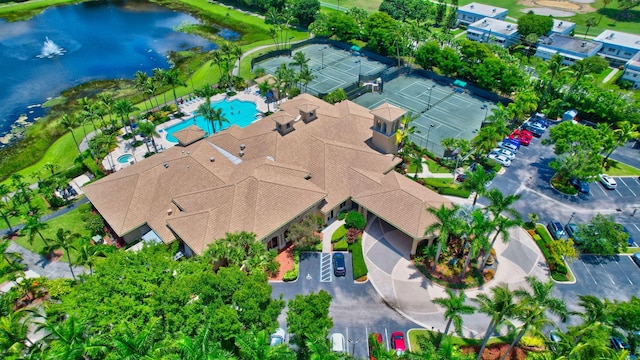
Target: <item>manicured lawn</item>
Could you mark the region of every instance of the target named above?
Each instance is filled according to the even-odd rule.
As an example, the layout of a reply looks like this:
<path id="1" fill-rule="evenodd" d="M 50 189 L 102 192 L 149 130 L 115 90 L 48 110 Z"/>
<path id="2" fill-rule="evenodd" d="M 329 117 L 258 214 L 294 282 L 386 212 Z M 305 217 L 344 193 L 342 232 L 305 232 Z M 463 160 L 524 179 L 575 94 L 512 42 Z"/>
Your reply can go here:
<path id="1" fill-rule="evenodd" d="M 426 336 L 432 343 L 437 343 L 438 339 L 441 334 L 436 331 L 421 329 L 411 329 L 408 333 L 410 348 L 414 352 L 420 352 L 420 347 L 417 340 L 419 335 Z M 483 339 L 474 339 L 457 337 L 450 334 L 449 337 L 453 345 L 464 346 L 479 346 Z M 512 338 L 505 336 L 503 337 L 491 337 L 488 342 L 488 345 L 495 344 L 512 342 Z"/>
<path id="2" fill-rule="evenodd" d="M 343 224 L 342 226 L 341 226 L 335 230 L 332 236 L 332 243 L 339 241 L 345 237 L 347 231 Z"/>
<path id="3" fill-rule="evenodd" d="M 322 0 L 324 2 L 338 6 L 338 4 L 342 11 L 342 8 L 348 9 L 354 7 L 358 7 L 366 10 L 370 13 L 376 12 L 383 0 Z"/>
<path id="4" fill-rule="evenodd" d="M 360 237 L 358 240 L 349 246 L 349 250 L 352 254 L 353 270 L 353 275 L 355 281 L 367 275 L 368 274 L 368 270 L 364 260 L 362 245 L 362 240 Z"/>
<path id="5" fill-rule="evenodd" d="M 608 160 L 610 166 L 605 169 L 606 173 L 612 176 L 640 176 L 640 169 L 631 166 L 626 164 L 610 160 Z"/>
<path id="6" fill-rule="evenodd" d="M 37 1 L 29 1 L 5 4 L 0 5 L 0 17 L 6 18 L 10 21 L 24 20 L 34 15 L 39 13 L 50 6 L 61 5 L 82 2 L 81 0 L 41 0 Z"/>
<path id="7" fill-rule="evenodd" d="M 449 195 L 467 198 L 470 196 L 470 191 L 460 188 L 459 185 L 453 183 L 453 178 L 426 178 L 421 180 L 424 184 L 426 186 L 434 190 L 443 195 Z"/>
<path id="8" fill-rule="evenodd" d="M 69 230 L 80 235 L 74 242 L 74 245 L 79 245 L 82 239 L 86 239 L 91 236 L 90 231 L 85 228 L 82 218 L 82 213 L 88 209 L 90 209 L 90 204 L 84 204 L 64 215 L 59 216 L 46 222 L 48 228 L 41 231 L 42 235 L 47 239 L 54 239 L 59 228 L 66 230 Z M 28 249 L 37 253 L 41 252 L 45 245 L 41 238 L 37 234 L 34 238 L 33 243 L 29 242 L 25 232 L 21 232 L 21 235 L 16 238 L 15 242 Z M 71 250 L 71 256 L 72 262 L 76 260 L 77 255 L 76 251 Z M 67 263 L 66 255 L 59 260 Z"/>
<path id="9" fill-rule="evenodd" d="M 442 166 L 435 161 L 431 159 L 427 159 L 426 161 L 428 166 L 429 171 L 432 173 L 451 173 L 451 171 L 447 168 Z"/>

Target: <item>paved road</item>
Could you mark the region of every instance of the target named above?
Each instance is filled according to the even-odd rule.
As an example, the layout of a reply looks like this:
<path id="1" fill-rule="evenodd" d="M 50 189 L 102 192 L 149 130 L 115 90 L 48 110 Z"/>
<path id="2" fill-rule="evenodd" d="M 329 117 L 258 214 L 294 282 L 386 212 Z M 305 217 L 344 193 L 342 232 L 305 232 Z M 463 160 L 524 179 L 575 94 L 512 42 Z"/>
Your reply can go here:
<path id="1" fill-rule="evenodd" d="M 11 242 L 7 250 L 9 252 L 16 252 L 21 254 L 23 258 L 23 263 L 28 266 L 28 270 L 32 270 L 40 275 L 50 279 L 63 278 L 72 278 L 68 263 L 62 262 L 52 262 L 40 255 L 36 254 L 14 242 Z M 73 268 L 76 276 L 84 272 L 84 268 L 82 267 L 74 266 Z"/>
<path id="2" fill-rule="evenodd" d="M 368 353 L 366 340 L 369 333 L 374 332 L 382 333 L 386 347 L 389 343 L 389 337 L 393 331 L 401 331 L 406 334 L 409 329 L 416 327 L 414 323 L 406 319 L 382 301 L 378 294 L 369 282 L 356 284 L 352 279 L 352 265 L 351 254 L 344 253 L 348 272 L 346 277 L 339 277 L 331 276 L 331 282 L 321 282 L 321 253 L 303 253 L 300 260 L 299 271 L 300 276 L 296 282 L 289 283 L 271 282 L 273 290 L 272 298 L 278 298 L 281 294 L 285 300 L 292 299 L 297 294 L 306 294 L 323 290 L 327 291 L 332 297 L 330 313 L 334 323 L 334 327 L 331 332 L 339 332 L 352 341 L 348 346 L 349 353 L 353 353 L 354 348 L 356 358 L 368 358 Z M 281 316 L 280 321 L 281 327 L 286 328 L 286 309 Z"/>
<path id="3" fill-rule="evenodd" d="M 554 173 L 547 165 L 555 157 L 551 146 L 542 146 L 539 139 L 534 139 L 529 147 L 522 146 L 516 158 L 505 174 L 497 176 L 490 187 L 494 187 L 506 194 L 520 193 L 522 197 L 513 207 L 526 219 L 529 213 L 538 213 L 541 224 L 556 219 L 564 225 L 570 220 L 577 223 L 590 221 L 597 213 L 613 215 L 615 220 L 625 226 L 637 244 L 640 240 L 640 213 L 632 217 L 635 208 L 640 208 L 640 182 L 634 177 L 616 177 L 618 190 L 607 190 L 598 182 L 590 183 L 590 191 L 589 195 L 569 196 L 561 194 L 552 188 L 549 182 Z M 591 294 L 599 298 L 629 300 L 633 295 L 637 296 L 640 283 L 640 268 L 633 263 L 627 255 L 613 257 L 591 256 L 582 256 L 571 263 L 570 267 L 576 278 L 576 284 L 558 284 L 554 290 L 556 295 L 566 301 L 570 310 L 578 311 L 582 310 L 577 304 L 579 295 Z M 624 161 L 640 168 L 640 161 L 633 143 L 615 151 L 612 158 Z M 572 318 L 565 326 L 577 322 L 578 318 Z M 481 198 L 479 202 L 485 205 L 489 203 L 486 199 Z M 542 138 L 549 137 L 547 132 Z"/>

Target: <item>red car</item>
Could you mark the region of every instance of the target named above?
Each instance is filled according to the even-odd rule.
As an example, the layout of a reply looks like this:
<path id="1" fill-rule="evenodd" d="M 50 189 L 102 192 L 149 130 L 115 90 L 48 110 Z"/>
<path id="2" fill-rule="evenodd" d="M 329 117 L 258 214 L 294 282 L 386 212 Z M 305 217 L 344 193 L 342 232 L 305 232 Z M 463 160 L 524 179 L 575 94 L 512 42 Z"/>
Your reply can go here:
<path id="1" fill-rule="evenodd" d="M 532 140 L 533 136 L 530 131 L 517 129 L 513 131 L 509 137 L 511 139 L 515 139 L 519 140 L 522 145 L 528 146 Z"/>
<path id="2" fill-rule="evenodd" d="M 404 338 L 404 334 L 401 332 L 395 332 L 391 334 L 391 348 L 396 351 L 396 355 L 403 355 L 406 350 L 406 347 Z"/>
<path id="3" fill-rule="evenodd" d="M 379 333 L 371 333 L 369 336 L 369 354 L 370 360 L 376 360 L 376 359 L 373 354 L 374 354 L 374 349 L 377 347 L 383 348 L 381 349 L 384 350 L 383 341 L 382 335 Z"/>

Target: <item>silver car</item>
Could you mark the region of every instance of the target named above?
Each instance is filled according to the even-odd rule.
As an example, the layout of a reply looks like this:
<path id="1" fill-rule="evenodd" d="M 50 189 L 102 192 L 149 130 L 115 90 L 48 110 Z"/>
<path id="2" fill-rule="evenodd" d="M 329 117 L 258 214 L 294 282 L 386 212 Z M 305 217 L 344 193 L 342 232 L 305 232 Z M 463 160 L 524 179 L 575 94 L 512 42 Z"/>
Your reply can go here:
<path id="1" fill-rule="evenodd" d="M 508 167 L 511 165 L 511 160 L 510 160 L 504 155 L 500 154 L 490 153 L 488 156 L 488 158 L 493 160 L 499 163 L 503 166 Z"/>
<path id="2" fill-rule="evenodd" d="M 614 178 L 606 174 L 600 174 L 599 177 L 601 184 L 607 189 L 612 190 L 617 188 L 617 183 Z"/>
<path id="3" fill-rule="evenodd" d="M 506 156 L 509 160 L 513 160 L 516 156 L 515 153 L 505 148 L 496 148 L 492 150 L 491 153 L 495 153 L 498 155 L 502 155 Z"/>

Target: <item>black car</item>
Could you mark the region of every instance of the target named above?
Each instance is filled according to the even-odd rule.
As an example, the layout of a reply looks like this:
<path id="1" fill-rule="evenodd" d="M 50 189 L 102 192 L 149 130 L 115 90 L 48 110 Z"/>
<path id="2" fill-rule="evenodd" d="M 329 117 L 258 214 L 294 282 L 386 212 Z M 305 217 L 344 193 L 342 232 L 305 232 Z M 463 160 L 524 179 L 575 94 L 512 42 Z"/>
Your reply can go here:
<path id="1" fill-rule="evenodd" d="M 577 234 L 578 232 L 578 228 L 577 224 L 573 223 L 568 223 L 565 227 L 566 233 L 569 238 L 573 239 L 573 240 L 575 244 L 579 244 L 583 241 L 582 240 Z"/>
<path id="2" fill-rule="evenodd" d="M 589 194 L 590 190 L 588 183 L 586 181 L 577 179 L 578 178 L 574 178 L 570 180 L 570 183 L 579 193 L 584 194 Z"/>
<path id="3" fill-rule="evenodd" d="M 340 253 L 334 253 L 333 255 L 333 259 L 334 275 L 337 276 L 345 276 L 346 274 L 346 270 L 344 254 Z"/>
<path id="4" fill-rule="evenodd" d="M 535 137 L 539 138 L 544 134 L 544 130 L 543 130 L 538 127 L 533 126 L 532 124 L 526 123 L 522 128 L 528 131 Z"/>
<path id="5" fill-rule="evenodd" d="M 564 231 L 562 226 L 559 221 L 553 220 L 552 221 L 548 223 L 547 228 L 549 231 L 552 237 L 556 240 L 558 240 L 565 237 L 566 236 L 565 231 Z"/>

